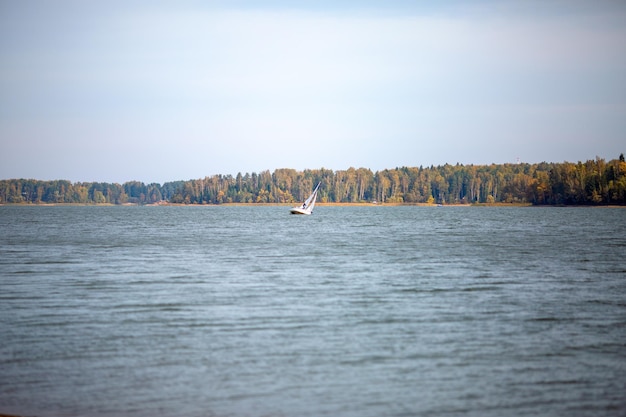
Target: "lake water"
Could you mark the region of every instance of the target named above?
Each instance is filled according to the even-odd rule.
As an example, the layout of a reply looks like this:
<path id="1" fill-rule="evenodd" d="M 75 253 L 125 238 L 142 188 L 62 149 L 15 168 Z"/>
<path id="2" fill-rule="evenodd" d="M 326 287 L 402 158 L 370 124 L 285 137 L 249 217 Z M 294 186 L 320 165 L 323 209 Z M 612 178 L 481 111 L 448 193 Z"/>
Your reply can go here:
<path id="1" fill-rule="evenodd" d="M 287 207 L 73 207 L 4 206 L 0 208 L 0 413 L 47 417 L 60 416 L 243 416 L 608 416 L 626 416 L 626 209 L 594 208 L 388 207 L 318 207 L 313 216 L 291 216 Z"/>

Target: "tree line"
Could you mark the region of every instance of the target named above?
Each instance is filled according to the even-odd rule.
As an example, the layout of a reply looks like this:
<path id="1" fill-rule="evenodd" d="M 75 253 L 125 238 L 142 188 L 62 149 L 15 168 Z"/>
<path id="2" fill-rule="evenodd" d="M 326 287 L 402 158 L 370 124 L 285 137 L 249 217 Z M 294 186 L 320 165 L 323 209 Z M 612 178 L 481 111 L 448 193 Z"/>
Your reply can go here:
<path id="1" fill-rule="evenodd" d="M 232 175 L 216 175 L 193 180 L 145 184 L 136 180 L 124 183 L 73 183 L 65 180 L 47 181 L 24 179 L 0 180 L 0 203 L 150 204 L 162 202 L 190 204 L 258 203 L 293 203 L 303 201 L 317 183 L 321 182 L 318 201 L 346 203 L 370 202 L 385 203 L 426 203 L 457 204 L 494 203 L 529 203 L 537 205 L 579 205 L 626 204 L 626 163 L 622 153 L 618 159 L 607 161 L 601 158 L 576 163 L 566 162 L 561 163 L 468 165 L 463 164 L 423 167 L 404 167 L 373 172 L 366 168 L 350 168 L 346 170 L 312 169 L 301 171 L 289 169 Z"/>

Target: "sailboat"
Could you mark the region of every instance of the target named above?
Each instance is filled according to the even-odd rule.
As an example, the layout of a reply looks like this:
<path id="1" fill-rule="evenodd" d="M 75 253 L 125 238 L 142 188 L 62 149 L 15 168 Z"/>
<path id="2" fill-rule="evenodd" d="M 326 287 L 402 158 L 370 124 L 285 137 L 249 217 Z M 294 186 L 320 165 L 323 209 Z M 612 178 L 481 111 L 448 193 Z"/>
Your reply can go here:
<path id="1" fill-rule="evenodd" d="M 294 214 L 311 215 L 315 204 L 319 187 L 321 182 L 317 184 L 317 185 L 311 195 L 306 199 L 302 205 L 294 207 L 290 210 L 290 214 Z"/>

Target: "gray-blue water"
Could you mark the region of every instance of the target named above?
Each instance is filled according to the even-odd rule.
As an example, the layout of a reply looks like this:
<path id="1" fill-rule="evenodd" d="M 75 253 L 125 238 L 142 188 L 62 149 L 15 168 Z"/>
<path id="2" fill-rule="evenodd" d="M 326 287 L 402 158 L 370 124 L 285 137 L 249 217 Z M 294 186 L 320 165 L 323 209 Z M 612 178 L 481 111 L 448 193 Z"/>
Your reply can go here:
<path id="1" fill-rule="evenodd" d="M 236 416 L 615 416 L 626 416 L 626 208 L 319 207 L 312 216 L 289 216 L 287 207 L 52 207 L 0 206 L 0 412 L 31 416 Z"/>

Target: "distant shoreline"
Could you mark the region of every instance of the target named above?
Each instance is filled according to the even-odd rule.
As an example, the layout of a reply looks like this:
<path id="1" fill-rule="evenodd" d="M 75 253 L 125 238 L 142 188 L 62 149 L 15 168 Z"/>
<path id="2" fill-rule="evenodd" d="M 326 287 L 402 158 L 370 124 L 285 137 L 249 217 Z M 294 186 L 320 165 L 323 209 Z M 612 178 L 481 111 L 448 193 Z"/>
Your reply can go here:
<path id="1" fill-rule="evenodd" d="M 359 203 L 315 203 L 319 207 L 556 207 L 587 208 L 626 208 L 626 205 L 545 205 L 535 205 L 528 203 L 505 203 L 501 202 L 495 203 L 452 204 L 445 204 L 441 205 L 424 203 L 372 203 L 363 202 Z M 295 203 L 233 203 L 211 204 L 191 204 L 163 202 L 163 203 L 142 204 L 132 203 L 119 204 L 105 203 L 96 204 L 84 203 L 0 203 L 0 206 L 33 207 L 33 206 L 42 207 L 73 206 L 80 207 L 127 207 L 131 206 L 136 207 L 220 207 L 293 207 Z"/>
<path id="2" fill-rule="evenodd" d="M 133 203 L 116 204 L 110 203 L 25 203 L 0 203 L 0 206 L 40 206 L 44 207 L 65 206 L 99 206 L 97 207 L 116 206 L 143 206 L 150 207 L 161 206 L 166 207 L 170 206 L 175 207 L 234 207 L 241 206 L 250 207 L 254 206 L 273 207 L 292 207 L 299 202 L 285 203 L 229 203 L 213 204 L 209 203 L 205 204 L 196 204 L 174 203 L 165 202 L 145 204 Z M 505 207 L 529 207 L 533 204 L 527 203 L 486 203 L 464 204 L 443 204 L 443 205 L 424 203 L 391 203 L 351 202 L 329 203 L 316 202 L 316 207 L 398 207 L 403 206 L 407 207 L 411 206 L 428 207 L 496 207 L 500 206 Z"/>
<path id="3" fill-rule="evenodd" d="M 0 203 L 20 203 L 121 204 L 131 203 L 144 205 L 170 203 L 187 204 L 213 204 L 266 202 L 280 205 L 285 201 L 301 203 L 315 184 L 322 183 L 317 201 L 324 202 L 358 201 L 357 205 L 380 203 L 387 206 L 397 201 L 401 205 L 426 205 L 436 203 L 447 205 L 483 204 L 490 206 L 500 203 L 509 207 L 513 203 L 556 206 L 626 205 L 626 163 L 621 153 L 619 158 L 608 161 L 598 158 L 584 162 L 543 163 L 531 164 L 451 165 L 423 167 L 405 167 L 374 172 L 366 168 L 333 171 L 324 169 L 298 171 L 286 168 L 235 176 L 217 174 L 203 178 L 147 184 L 137 181 L 128 181 L 124 183 L 72 182 L 64 180 L 9 179 L 0 181 Z"/>

